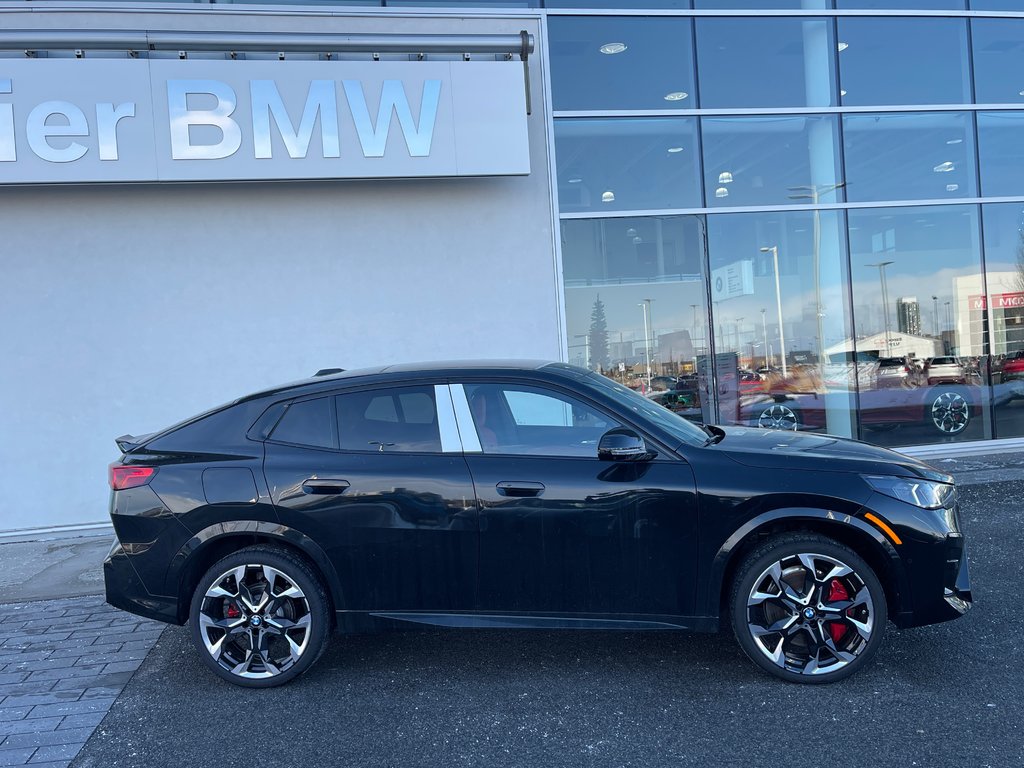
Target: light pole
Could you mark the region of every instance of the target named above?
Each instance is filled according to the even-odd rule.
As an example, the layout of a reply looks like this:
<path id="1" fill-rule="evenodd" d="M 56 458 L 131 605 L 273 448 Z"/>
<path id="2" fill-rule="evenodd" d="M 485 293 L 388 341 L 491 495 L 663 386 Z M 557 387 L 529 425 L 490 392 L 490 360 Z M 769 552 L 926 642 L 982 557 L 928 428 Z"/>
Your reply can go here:
<path id="1" fill-rule="evenodd" d="M 766 307 L 760 310 L 762 318 L 764 349 L 764 366 L 767 370 L 770 366 L 768 360 L 768 339 L 766 325 Z"/>
<path id="2" fill-rule="evenodd" d="M 884 330 L 884 334 L 886 350 L 886 357 L 891 357 L 891 351 L 889 313 L 887 288 L 887 284 L 885 272 L 885 267 L 895 262 L 890 260 L 877 263 L 864 265 L 870 267 L 877 267 L 879 271 L 883 305 Z"/>
<path id="3" fill-rule="evenodd" d="M 940 334 L 937 311 L 937 303 L 938 299 L 937 295 L 932 295 L 933 305 L 933 318 L 934 330 L 936 338 L 940 338 Z"/>
<path id="4" fill-rule="evenodd" d="M 819 376 L 824 382 L 824 336 L 822 322 L 823 313 L 821 299 L 820 260 L 820 211 L 815 207 L 813 214 L 814 229 L 813 240 L 813 275 L 815 291 L 815 307 L 816 325 L 818 337 L 818 354 Z M 831 193 L 845 186 L 845 181 L 828 185 L 806 185 L 790 188 L 792 192 L 806 191 L 804 194 L 789 194 L 790 199 L 810 199 L 813 205 L 818 206 L 820 195 Z"/>
<path id="5" fill-rule="evenodd" d="M 741 348 L 740 331 L 740 327 L 745 317 L 736 317 L 734 324 L 736 339 L 736 346 L 738 355 L 741 356 L 742 351 Z"/>
<path id="6" fill-rule="evenodd" d="M 788 373 L 786 357 L 786 349 L 782 315 L 780 282 L 778 260 L 778 247 L 775 245 L 768 247 L 761 247 L 760 251 L 764 253 L 772 252 L 773 256 L 775 282 L 777 305 L 777 311 L 780 339 L 782 370 L 784 379 L 788 377 Z"/>
<path id="7" fill-rule="evenodd" d="M 645 344 L 645 351 L 647 382 L 647 391 L 650 392 L 652 375 L 651 366 L 651 349 L 650 344 L 649 317 L 650 306 L 652 299 L 646 298 L 639 304 L 643 309 Z"/>
<path id="8" fill-rule="evenodd" d="M 691 341 L 692 345 L 695 342 L 697 333 L 697 312 L 698 304 L 690 304 L 693 311 L 693 317 L 692 332 Z"/>

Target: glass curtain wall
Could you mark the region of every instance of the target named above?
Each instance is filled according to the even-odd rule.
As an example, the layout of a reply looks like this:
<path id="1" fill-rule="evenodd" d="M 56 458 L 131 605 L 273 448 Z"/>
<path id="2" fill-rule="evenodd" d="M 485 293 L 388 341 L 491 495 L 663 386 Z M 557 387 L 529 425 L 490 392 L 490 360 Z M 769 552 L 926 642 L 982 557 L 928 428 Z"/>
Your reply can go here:
<path id="1" fill-rule="evenodd" d="M 1024 435 L 1024 154 L 1017 139 L 1024 123 L 1024 2 L 1004 0 L 781 0 L 769 3 L 740 0 L 693 0 L 697 12 L 732 11 L 724 15 L 621 16 L 555 12 L 548 16 L 569 360 L 607 373 L 695 420 L 832 433 L 894 446 Z M 1017 17 L 965 17 L 966 10 L 1020 11 Z M 793 16 L 756 14 L 770 8 L 803 11 Z M 900 15 L 850 15 L 846 11 L 900 11 Z M 918 10 L 949 11 L 945 16 L 915 16 Z"/>

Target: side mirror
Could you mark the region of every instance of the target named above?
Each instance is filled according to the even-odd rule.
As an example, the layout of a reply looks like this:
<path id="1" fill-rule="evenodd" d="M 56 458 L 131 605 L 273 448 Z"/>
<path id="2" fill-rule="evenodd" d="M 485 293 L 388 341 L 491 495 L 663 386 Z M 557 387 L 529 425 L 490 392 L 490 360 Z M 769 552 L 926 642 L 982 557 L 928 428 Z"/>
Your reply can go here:
<path id="1" fill-rule="evenodd" d="M 648 458 L 650 454 L 642 437 L 632 430 L 620 427 L 609 430 L 601 437 L 598 447 L 598 459 L 608 461 L 637 461 Z"/>

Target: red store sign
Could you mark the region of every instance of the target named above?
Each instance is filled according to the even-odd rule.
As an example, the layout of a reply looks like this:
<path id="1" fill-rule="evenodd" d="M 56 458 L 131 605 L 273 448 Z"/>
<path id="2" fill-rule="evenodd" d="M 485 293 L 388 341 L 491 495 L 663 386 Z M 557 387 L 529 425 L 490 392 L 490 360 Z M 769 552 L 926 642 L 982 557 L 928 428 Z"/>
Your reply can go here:
<path id="1" fill-rule="evenodd" d="M 1012 293 L 994 294 L 991 296 L 993 309 L 1024 308 L 1024 293 L 1018 292 Z M 986 298 L 982 295 L 973 295 L 969 297 L 969 304 L 971 309 L 977 311 L 986 309 Z"/>

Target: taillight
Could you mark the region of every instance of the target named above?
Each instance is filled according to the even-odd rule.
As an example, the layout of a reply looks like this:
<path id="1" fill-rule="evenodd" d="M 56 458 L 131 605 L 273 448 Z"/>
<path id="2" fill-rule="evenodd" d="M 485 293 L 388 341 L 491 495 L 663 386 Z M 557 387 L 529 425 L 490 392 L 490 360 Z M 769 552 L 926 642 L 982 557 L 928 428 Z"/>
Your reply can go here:
<path id="1" fill-rule="evenodd" d="M 109 468 L 109 480 L 112 490 L 122 490 L 148 484 L 157 472 L 157 467 L 133 466 L 126 466 L 112 463 Z"/>

